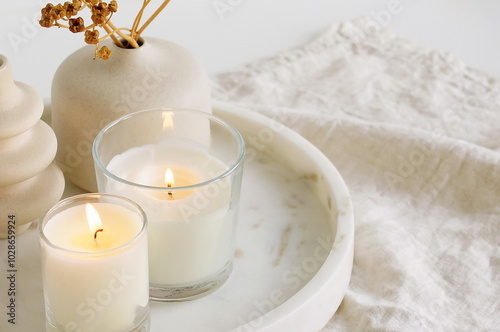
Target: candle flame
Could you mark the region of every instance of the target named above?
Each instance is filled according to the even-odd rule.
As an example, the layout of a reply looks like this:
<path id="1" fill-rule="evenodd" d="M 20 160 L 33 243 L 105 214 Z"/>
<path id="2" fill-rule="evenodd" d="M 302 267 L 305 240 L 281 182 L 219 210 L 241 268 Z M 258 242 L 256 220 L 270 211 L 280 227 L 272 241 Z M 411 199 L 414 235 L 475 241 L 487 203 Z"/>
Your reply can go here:
<path id="1" fill-rule="evenodd" d="M 163 130 L 173 129 L 174 128 L 173 115 L 172 113 L 164 113 L 162 114 L 163 124 Z"/>
<path id="2" fill-rule="evenodd" d="M 172 170 L 169 168 L 168 167 L 165 173 L 165 183 L 166 187 L 173 187 L 174 183 L 174 176 Z M 167 194 L 169 199 L 173 199 L 173 193 L 169 191 Z"/>
<path id="3" fill-rule="evenodd" d="M 102 230 L 102 224 L 101 219 L 97 211 L 93 205 L 89 203 L 86 203 L 86 215 L 90 230 L 90 231 L 93 235 L 97 233 L 97 231 Z"/>
<path id="4" fill-rule="evenodd" d="M 173 187 L 174 185 L 174 176 L 172 170 L 169 168 L 168 167 L 165 173 L 165 183 L 167 187 Z"/>

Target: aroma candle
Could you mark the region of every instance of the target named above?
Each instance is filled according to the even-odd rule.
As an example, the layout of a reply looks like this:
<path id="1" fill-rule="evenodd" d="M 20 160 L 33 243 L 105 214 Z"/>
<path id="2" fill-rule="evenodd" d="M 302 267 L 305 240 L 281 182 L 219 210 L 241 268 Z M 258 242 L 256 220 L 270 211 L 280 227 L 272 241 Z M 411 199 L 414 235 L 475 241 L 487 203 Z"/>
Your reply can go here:
<path id="1" fill-rule="evenodd" d="M 234 128 L 211 115 L 197 111 L 160 109 L 136 113 L 118 120 L 103 129 L 94 142 L 94 154 L 99 190 L 123 195 L 137 202 L 146 212 L 149 222 L 150 295 L 152 299 L 170 301 L 195 298 L 214 290 L 224 283 L 231 271 L 234 252 L 234 232 L 241 180 L 244 145 L 240 135 Z"/>
<path id="2" fill-rule="evenodd" d="M 148 325 L 148 274 L 146 221 L 143 211 L 134 203 L 121 197 L 109 195 L 88 194 L 73 197 L 62 201 L 50 210 L 39 225 L 40 233 L 43 281 L 48 331 L 131 331 Z"/>

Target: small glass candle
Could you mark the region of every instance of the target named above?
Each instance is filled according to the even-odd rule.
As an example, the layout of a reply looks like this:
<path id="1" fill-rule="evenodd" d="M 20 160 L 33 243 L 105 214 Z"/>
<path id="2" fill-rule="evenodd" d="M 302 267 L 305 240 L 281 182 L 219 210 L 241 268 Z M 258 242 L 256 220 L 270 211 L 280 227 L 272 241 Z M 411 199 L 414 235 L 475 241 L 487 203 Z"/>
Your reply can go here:
<path id="1" fill-rule="evenodd" d="M 234 231 L 238 206 L 245 146 L 242 137 L 236 129 L 214 116 L 203 112 L 174 109 L 158 109 L 138 112 L 119 119 L 105 127 L 97 136 L 93 148 L 99 191 L 123 195 L 137 202 L 146 212 L 149 222 L 150 298 L 154 300 L 173 301 L 192 299 L 209 293 L 221 286 L 231 274 L 234 254 Z"/>
<path id="2" fill-rule="evenodd" d="M 126 198 L 104 194 L 84 194 L 63 200 L 48 211 L 39 225 L 43 282 L 46 314 L 46 322 L 47 331 L 74 331 L 89 332 L 102 331 L 149 331 L 149 314 L 148 251 L 146 221 L 145 214 L 139 206 Z"/>

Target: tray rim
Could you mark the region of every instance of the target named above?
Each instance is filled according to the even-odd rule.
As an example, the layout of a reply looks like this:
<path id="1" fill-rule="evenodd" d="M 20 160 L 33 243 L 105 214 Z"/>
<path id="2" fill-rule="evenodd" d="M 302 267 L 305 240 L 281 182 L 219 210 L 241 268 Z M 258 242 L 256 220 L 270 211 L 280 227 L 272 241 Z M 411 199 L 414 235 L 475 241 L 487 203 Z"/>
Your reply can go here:
<path id="1" fill-rule="evenodd" d="M 307 316 L 307 330 L 316 331 L 324 327 L 337 310 L 345 295 L 350 279 L 352 271 L 354 250 L 354 216 L 352 203 L 347 186 L 340 173 L 331 161 L 315 146 L 298 133 L 287 127 L 281 125 L 279 134 L 296 146 L 314 160 L 321 171 L 333 194 L 332 198 L 338 208 L 337 215 L 336 235 L 327 258 L 315 275 L 299 290 L 285 302 L 257 319 L 235 328 L 230 332 L 258 331 L 275 332 L 288 331 L 295 331 L 304 324 L 304 316 Z M 221 101 L 213 100 L 212 104 L 214 115 L 220 116 L 227 121 L 227 117 L 235 116 L 240 117 L 266 128 L 270 128 L 271 119 L 263 115 L 240 106 Z"/>
<path id="2" fill-rule="evenodd" d="M 267 332 L 300 331 L 318 331 L 325 326 L 337 310 L 346 293 L 352 272 L 354 243 L 354 220 L 353 209 L 348 189 L 342 177 L 332 162 L 315 146 L 296 132 L 289 128 L 280 124 L 279 134 L 296 147 L 300 147 L 302 151 L 315 161 L 315 165 L 320 169 L 329 186 L 337 194 L 331 195 L 337 207 L 342 207 L 337 216 L 337 231 L 327 258 L 319 269 L 309 281 L 282 304 L 260 317 L 245 324 L 233 328 L 230 332 L 262 331 Z M 213 113 L 229 123 L 228 118 L 240 117 L 241 121 L 251 122 L 263 128 L 274 130 L 271 124 L 274 120 L 270 118 L 244 107 L 222 101 L 212 100 Z M 50 103 L 44 108 L 50 110 Z M 75 194 L 83 191 L 77 188 Z"/>

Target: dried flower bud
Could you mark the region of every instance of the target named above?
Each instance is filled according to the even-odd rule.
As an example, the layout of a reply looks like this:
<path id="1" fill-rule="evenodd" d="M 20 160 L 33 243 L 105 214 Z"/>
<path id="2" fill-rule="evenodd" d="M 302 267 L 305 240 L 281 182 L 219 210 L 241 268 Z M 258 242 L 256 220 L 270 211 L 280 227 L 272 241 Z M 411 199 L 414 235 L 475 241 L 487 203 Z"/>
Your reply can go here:
<path id="1" fill-rule="evenodd" d="M 110 15 L 111 12 L 110 11 L 107 4 L 102 2 L 97 5 L 94 5 L 91 9 L 92 13 L 94 14 L 98 14 L 102 15 L 106 17 Z"/>
<path id="2" fill-rule="evenodd" d="M 108 7 L 109 9 L 112 13 L 117 12 L 118 6 L 118 5 L 117 1 L 113 0 L 109 3 Z"/>
<path id="3" fill-rule="evenodd" d="M 41 9 L 41 12 L 42 18 L 45 17 L 51 16 L 50 15 L 50 14 L 52 10 L 53 6 L 54 8 L 53 4 L 50 3 L 45 6 L 45 7 Z"/>
<path id="4" fill-rule="evenodd" d="M 39 20 L 39 24 L 43 27 L 49 28 L 50 27 L 54 26 L 54 21 L 51 17 L 51 13 L 53 8 L 53 5 L 49 3 L 45 7 L 41 9 L 41 19 Z"/>
<path id="5" fill-rule="evenodd" d="M 100 14 L 95 14 L 91 16 L 91 20 L 97 25 L 102 25 L 106 23 L 107 19 L 106 17 Z"/>
<path id="6" fill-rule="evenodd" d="M 77 7 L 73 4 L 75 3 L 65 2 L 64 7 L 64 8 L 66 12 L 66 17 L 69 18 L 73 16 L 78 14 L 80 7 Z"/>
<path id="7" fill-rule="evenodd" d="M 89 30 L 85 31 L 85 42 L 88 44 L 98 44 L 99 42 L 99 31 L 97 30 Z"/>
<path id="8" fill-rule="evenodd" d="M 102 48 L 97 51 L 96 57 L 101 59 L 105 60 L 109 59 L 112 53 L 112 52 L 107 46 L 103 46 Z"/>
<path id="9" fill-rule="evenodd" d="M 51 9 L 50 14 L 52 19 L 54 20 L 58 20 L 63 18 L 66 17 L 66 11 L 63 5 L 59 4 L 57 5 Z"/>
<path id="10" fill-rule="evenodd" d="M 75 19 L 69 19 L 68 24 L 69 22 L 69 29 L 71 32 L 76 33 L 83 32 L 85 29 L 84 21 L 83 18 L 79 17 Z"/>
<path id="11" fill-rule="evenodd" d="M 86 43 L 95 45 L 95 58 L 108 59 L 111 55 L 111 51 L 106 47 L 99 48 L 99 41 L 111 36 L 117 45 L 124 46 L 122 41 L 118 40 L 118 36 L 131 40 L 131 47 L 139 47 L 140 45 L 137 40 L 144 29 L 155 19 L 157 15 L 171 0 L 165 0 L 154 14 L 153 13 L 140 29 L 136 21 L 131 29 L 117 28 L 109 21 L 118 8 L 118 0 L 60 0 L 64 3 L 61 3 L 56 5 L 49 3 L 41 10 L 41 18 L 38 23 L 43 27 L 51 27 L 56 26 L 62 28 L 67 28 L 73 33 L 85 32 L 85 38 L 84 39 Z M 90 10 L 91 24 L 87 21 L 88 26 L 86 26 L 83 18 L 78 16 L 83 9 Z M 143 0 L 143 5 L 140 9 L 137 18 L 141 18 L 147 6 L 152 0 Z M 99 39 L 98 28 L 104 28 L 108 34 Z M 127 30 L 131 33 L 129 36 L 136 40 L 128 39 L 121 30 Z"/>
<path id="12" fill-rule="evenodd" d="M 47 17 L 42 17 L 41 21 L 40 19 L 39 22 L 40 26 L 47 28 L 49 28 L 55 25 L 53 20 Z"/>

